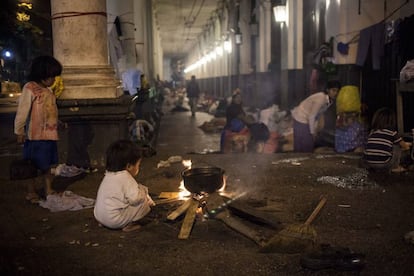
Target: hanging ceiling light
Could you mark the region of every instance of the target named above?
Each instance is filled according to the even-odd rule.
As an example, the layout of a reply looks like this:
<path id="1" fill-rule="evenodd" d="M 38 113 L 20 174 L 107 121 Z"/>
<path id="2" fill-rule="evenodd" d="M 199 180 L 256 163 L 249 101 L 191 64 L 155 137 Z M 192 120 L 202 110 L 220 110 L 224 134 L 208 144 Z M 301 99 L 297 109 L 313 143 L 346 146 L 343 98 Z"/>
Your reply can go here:
<path id="1" fill-rule="evenodd" d="M 238 29 L 237 28 L 235 35 L 234 33 L 235 40 L 235 44 L 237 45 L 241 45 L 243 42 L 242 34 L 240 30 Z"/>
<path id="2" fill-rule="evenodd" d="M 277 22 L 286 22 L 287 18 L 287 12 L 286 5 L 278 5 L 273 7 L 273 11 L 276 23 Z"/>

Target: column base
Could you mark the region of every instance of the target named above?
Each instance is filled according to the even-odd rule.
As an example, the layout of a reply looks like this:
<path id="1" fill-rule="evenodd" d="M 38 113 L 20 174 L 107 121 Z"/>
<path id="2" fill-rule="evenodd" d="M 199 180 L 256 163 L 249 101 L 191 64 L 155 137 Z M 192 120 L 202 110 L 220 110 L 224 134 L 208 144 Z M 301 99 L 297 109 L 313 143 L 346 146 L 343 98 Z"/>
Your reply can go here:
<path id="1" fill-rule="evenodd" d="M 106 66 L 65 66 L 62 75 L 64 86 L 65 87 L 60 99 L 88 99 L 111 98 L 116 98 L 124 94 L 123 93 L 122 84 L 120 80 L 116 79 L 114 69 L 108 65 Z"/>

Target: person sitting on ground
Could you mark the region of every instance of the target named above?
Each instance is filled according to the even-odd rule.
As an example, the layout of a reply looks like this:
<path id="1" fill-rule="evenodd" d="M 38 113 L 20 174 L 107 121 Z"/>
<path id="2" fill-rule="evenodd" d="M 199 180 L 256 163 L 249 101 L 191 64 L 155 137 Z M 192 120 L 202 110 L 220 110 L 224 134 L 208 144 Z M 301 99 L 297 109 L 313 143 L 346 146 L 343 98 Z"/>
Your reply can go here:
<path id="1" fill-rule="evenodd" d="M 231 151 L 228 145 L 231 144 L 227 141 L 229 134 L 238 133 L 247 133 L 248 130 L 244 122 L 243 122 L 246 117 L 246 114 L 243 109 L 242 104 L 242 99 L 240 93 L 233 93 L 230 104 L 226 108 L 225 115 L 226 113 L 226 123 L 221 133 L 220 147 L 220 151 L 224 153 Z"/>
<path id="2" fill-rule="evenodd" d="M 362 160 L 362 164 L 366 167 L 376 170 L 390 170 L 391 172 L 398 173 L 406 171 L 406 169 L 400 165 L 402 153 L 402 151 L 408 151 L 412 143 L 404 141 L 400 135 L 396 132 L 396 116 L 392 109 L 388 108 L 379 108 L 374 114 L 371 125 L 371 131 L 369 133 Z"/>
<path id="3" fill-rule="evenodd" d="M 221 134 L 221 138 L 220 147 L 222 153 L 228 151 L 226 144 L 226 134 L 231 133 L 238 133 L 243 136 L 246 136 L 248 141 L 250 139 L 250 135 L 249 131 L 248 126 L 255 122 L 252 117 L 247 115 L 243 108 L 242 103 L 242 99 L 239 88 L 233 92 L 231 103 L 227 106 L 226 113 L 226 123 L 223 130 Z"/>
<path id="4" fill-rule="evenodd" d="M 324 92 L 318 92 L 311 95 L 302 101 L 298 106 L 293 109 L 291 113 L 293 120 L 294 150 L 296 152 L 313 152 L 315 145 L 315 140 L 317 133 L 317 125 L 319 116 L 323 114 L 334 102 L 341 86 L 339 82 L 335 80 L 330 80 L 327 84 Z"/>
<path id="5" fill-rule="evenodd" d="M 242 98 L 240 93 L 238 92 L 237 92 L 233 94 L 231 102 L 229 106 L 227 107 L 226 112 L 226 128 L 233 129 L 235 130 L 231 130 L 237 132 L 237 126 L 235 129 L 234 126 L 244 125 L 243 126 L 253 123 L 254 121 L 251 117 L 247 116 L 247 115 L 243 108 L 242 103 Z"/>
<path id="6" fill-rule="evenodd" d="M 105 175 L 98 189 L 96 201 L 94 209 L 94 215 L 97 221 L 103 225 L 111 229 L 121 229 L 126 232 L 136 230 L 140 228 L 138 222 L 151 211 L 151 207 L 156 205 L 149 195 L 147 186 L 137 183 L 134 177 L 138 174 L 141 160 L 141 152 L 138 146 L 133 142 L 129 140 L 118 140 L 109 146 L 106 153 L 106 170 Z"/>

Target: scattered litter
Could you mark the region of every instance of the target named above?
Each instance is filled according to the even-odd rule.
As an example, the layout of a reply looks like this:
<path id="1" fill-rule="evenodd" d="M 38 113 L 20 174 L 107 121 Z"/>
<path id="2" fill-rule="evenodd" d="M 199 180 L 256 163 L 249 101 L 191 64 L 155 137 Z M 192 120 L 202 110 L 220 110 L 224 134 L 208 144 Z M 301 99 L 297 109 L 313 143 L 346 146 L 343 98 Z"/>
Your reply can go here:
<path id="1" fill-rule="evenodd" d="M 37 238 L 33 236 L 32 237 L 31 235 L 30 240 L 36 240 Z"/>
<path id="2" fill-rule="evenodd" d="M 191 166 L 191 160 L 182 160 L 184 159 L 180 156 L 171 156 L 166 160 L 162 160 L 157 164 L 157 168 L 170 167 L 171 164 L 182 162 L 184 166 L 188 167 Z M 189 163 L 190 165 L 188 166 L 187 164 Z"/>
<path id="3" fill-rule="evenodd" d="M 88 246 L 92 243 L 88 242 L 87 242 L 83 245 Z"/>
<path id="4" fill-rule="evenodd" d="M 86 233 L 89 232 L 89 229 L 86 229 L 82 232 Z"/>
<path id="5" fill-rule="evenodd" d="M 340 154 L 336 154 L 332 155 L 333 154 L 329 155 L 316 155 L 315 158 L 319 159 L 332 158 L 330 157 L 341 158 L 357 160 L 355 159 L 361 159 L 361 156 L 357 155 Z"/>
<path id="6" fill-rule="evenodd" d="M 51 171 L 52 174 L 57 176 L 68 177 L 74 177 L 79 175 L 86 172 L 85 171 L 85 170 L 81 168 L 79 168 L 75 166 L 70 166 L 66 164 L 59 164 L 56 168 L 52 168 Z"/>
<path id="7" fill-rule="evenodd" d="M 87 198 L 76 194 L 68 190 L 60 194 L 54 194 L 48 195 L 46 200 L 42 200 L 38 203 L 41 207 L 46 208 L 53 212 L 64 211 L 68 210 L 73 211 L 82 210 L 80 209 L 90 208 L 94 207 L 95 200 L 91 198 Z"/>
<path id="8" fill-rule="evenodd" d="M 70 244 L 75 244 L 76 242 L 76 240 L 73 240 L 68 243 Z"/>
<path id="9" fill-rule="evenodd" d="M 344 204 L 339 204 L 338 207 L 345 208 L 350 208 L 351 206 L 352 205 Z"/>
<path id="10" fill-rule="evenodd" d="M 94 243 L 93 242 L 92 247 L 96 247 L 99 246 L 99 243 Z"/>
<path id="11" fill-rule="evenodd" d="M 162 160 L 157 164 L 157 168 L 168 167 L 170 167 L 170 162 L 166 161 L 162 161 Z"/>
<path id="12" fill-rule="evenodd" d="M 291 158 L 274 161 L 272 161 L 272 164 L 275 165 L 282 163 L 289 163 L 295 165 L 300 164 L 298 165 L 302 164 L 299 162 L 302 161 L 309 159 L 308 157 L 302 157 L 300 158 Z"/>
<path id="13" fill-rule="evenodd" d="M 272 161 L 272 164 L 275 165 L 283 163 L 289 163 L 293 165 L 297 165 L 297 166 L 301 165 L 301 162 L 299 161 L 303 161 L 311 158 L 307 157 L 300 157 L 298 158 L 291 158 L 283 159 L 275 161 Z M 315 158 L 318 159 L 333 158 L 331 157 L 350 159 L 359 159 L 362 157 L 354 155 L 338 154 L 334 154 L 336 155 L 316 155 Z M 347 162 L 343 160 L 341 164 L 345 164 Z"/>
<path id="14" fill-rule="evenodd" d="M 210 153 L 214 153 L 218 151 L 215 150 L 206 148 L 205 149 L 204 148 L 202 152 L 206 154 Z"/>
<path id="15" fill-rule="evenodd" d="M 322 176 L 316 179 L 318 181 L 324 183 L 336 185 L 334 186 L 341 188 L 346 188 L 355 190 L 360 189 L 360 190 L 367 189 L 375 189 L 379 187 L 375 182 L 368 179 L 368 174 L 367 170 L 363 169 L 357 168 L 357 172 L 343 176 Z"/>
<path id="16" fill-rule="evenodd" d="M 414 231 L 413 231 L 406 233 L 404 236 L 405 241 L 409 243 L 414 244 Z"/>
<path id="17" fill-rule="evenodd" d="M 190 154 L 198 154 L 202 155 L 211 154 L 217 154 L 222 152 L 216 150 L 210 149 L 204 149 L 201 151 L 191 151 L 187 153 Z"/>
<path id="18" fill-rule="evenodd" d="M 182 161 L 182 157 L 180 156 L 172 156 L 168 158 L 167 162 L 171 163 L 175 163 L 180 162 Z"/>

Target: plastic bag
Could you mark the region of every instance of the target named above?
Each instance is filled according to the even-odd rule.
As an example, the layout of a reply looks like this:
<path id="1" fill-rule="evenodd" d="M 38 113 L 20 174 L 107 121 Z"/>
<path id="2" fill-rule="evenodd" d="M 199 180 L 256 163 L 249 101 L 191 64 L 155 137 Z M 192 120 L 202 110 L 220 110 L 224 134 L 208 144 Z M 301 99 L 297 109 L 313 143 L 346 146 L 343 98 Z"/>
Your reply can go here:
<path id="1" fill-rule="evenodd" d="M 357 86 L 349 85 L 342 87 L 339 92 L 336 100 L 337 114 L 345 112 L 360 112 L 361 108 L 361 103 L 360 99 L 359 90 Z"/>
<path id="2" fill-rule="evenodd" d="M 407 82 L 413 79 L 414 79 L 414 59 L 412 60 L 408 60 L 406 64 L 402 69 L 400 73 L 400 82 L 406 83 Z"/>

